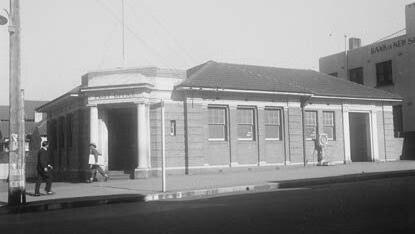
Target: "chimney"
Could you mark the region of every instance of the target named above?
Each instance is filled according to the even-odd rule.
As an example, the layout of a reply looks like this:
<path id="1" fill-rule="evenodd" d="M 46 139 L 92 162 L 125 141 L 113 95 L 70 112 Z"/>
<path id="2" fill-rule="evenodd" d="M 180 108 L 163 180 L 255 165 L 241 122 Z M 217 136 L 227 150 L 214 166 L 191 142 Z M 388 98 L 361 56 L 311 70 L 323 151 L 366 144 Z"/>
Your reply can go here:
<path id="1" fill-rule="evenodd" d="M 357 48 L 361 47 L 361 39 L 359 38 L 349 38 L 349 50 L 357 49 Z"/>
<path id="2" fill-rule="evenodd" d="M 411 3 L 413 4 L 406 5 L 405 9 L 406 23 L 406 34 L 408 35 L 415 34 L 415 3 Z"/>

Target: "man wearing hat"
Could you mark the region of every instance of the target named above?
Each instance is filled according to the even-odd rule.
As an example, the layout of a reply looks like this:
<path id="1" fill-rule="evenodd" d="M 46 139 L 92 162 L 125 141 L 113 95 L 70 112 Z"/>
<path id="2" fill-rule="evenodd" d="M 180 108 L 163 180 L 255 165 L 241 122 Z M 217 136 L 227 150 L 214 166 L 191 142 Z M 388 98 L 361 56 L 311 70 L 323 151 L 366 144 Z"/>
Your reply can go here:
<path id="1" fill-rule="evenodd" d="M 106 179 L 103 180 L 107 181 L 109 178 L 109 176 L 105 173 L 101 167 L 100 167 L 98 158 L 103 156 L 102 155 L 101 152 L 98 151 L 95 143 L 91 142 L 89 146 L 90 150 L 90 156 L 89 163 L 91 171 L 91 175 L 89 180 L 87 182 L 92 183 L 90 182 L 98 181 L 96 177 L 97 171 Z"/>
<path id="2" fill-rule="evenodd" d="M 47 151 L 48 145 L 48 141 L 44 141 L 41 145 L 42 146 L 40 150 L 38 152 L 38 161 L 37 166 L 38 176 L 35 187 L 35 192 L 34 196 L 40 196 L 40 186 L 42 182 L 42 181 L 46 181 L 46 185 L 45 190 L 47 195 L 52 195 L 53 193 L 51 189 L 52 183 L 52 179 L 51 170 L 54 168 L 50 165 L 49 160 L 49 156 Z"/>

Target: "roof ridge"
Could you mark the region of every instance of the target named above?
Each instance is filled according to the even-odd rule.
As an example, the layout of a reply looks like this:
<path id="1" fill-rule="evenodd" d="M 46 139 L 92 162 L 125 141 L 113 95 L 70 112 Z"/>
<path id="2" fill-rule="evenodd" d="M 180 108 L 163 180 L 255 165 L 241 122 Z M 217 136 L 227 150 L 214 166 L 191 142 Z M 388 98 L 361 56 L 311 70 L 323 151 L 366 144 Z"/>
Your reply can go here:
<path id="1" fill-rule="evenodd" d="M 251 71 L 248 69 L 240 69 L 239 66 L 255 67 L 260 68 L 279 69 L 281 68 L 271 67 L 267 67 L 252 65 L 240 65 L 236 64 L 222 63 L 225 64 L 228 66 L 231 66 L 235 67 L 235 65 L 239 67 L 236 68 L 240 70 L 243 72 L 247 72 L 247 73 L 252 75 L 261 79 L 261 77 L 262 77 L 271 81 L 274 85 L 275 87 L 277 84 L 277 80 L 274 78 L 273 78 L 266 74 L 256 74 Z M 313 94 L 310 90 L 304 87 L 297 84 L 293 84 L 292 82 L 288 81 L 288 85 L 294 87 L 292 88 L 297 88 L 303 90 L 308 93 Z M 289 68 L 288 70 L 290 70 Z"/>
<path id="2" fill-rule="evenodd" d="M 222 62 L 212 61 L 218 64 L 224 64 L 236 66 L 245 66 L 250 67 L 267 68 L 276 69 L 289 70 L 306 71 L 311 69 L 294 68 L 289 68 L 279 67 L 268 65 L 254 65 L 250 64 L 234 63 Z"/>
<path id="3" fill-rule="evenodd" d="M 206 62 L 198 65 L 194 67 L 193 68 L 195 68 L 199 66 L 201 67 L 198 69 L 189 76 L 191 77 L 187 77 L 185 81 L 182 82 L 184 82 L 189 79 L 191 79 L 195 76 L 199 74 L 203 71 L 207 69 L 208 66 L 209 68 L 212 64 L 216 63 L 216 64 L 218 63 L 212 60 L 210 60 Z M 193 69 L 192 68 L 190 69 L 189 70 Z"/>
<path id="4" fill-rule="evenodd" d="M 368 86 L 354 82 L 351 81 L 343 78 L 332 76 L 329 75 L 324 73 L 319 72 L 312 70 L 310 71 L 313 71 L 315 73 L 321 74 L 328 78 L 333 79 L 335 79 L 341 82 L 350 84 L 351 85 L 358 86 L 362 88 L 364 88 L 370 90 L 375 90 L 379 92 L 383 92 L 384 94 L 388 94 L 388 95 L 392 94 L 400 97 L 401 99 L 402 97 L 400 95 L 393 93 L 380 89 L 373 87 Z"/>

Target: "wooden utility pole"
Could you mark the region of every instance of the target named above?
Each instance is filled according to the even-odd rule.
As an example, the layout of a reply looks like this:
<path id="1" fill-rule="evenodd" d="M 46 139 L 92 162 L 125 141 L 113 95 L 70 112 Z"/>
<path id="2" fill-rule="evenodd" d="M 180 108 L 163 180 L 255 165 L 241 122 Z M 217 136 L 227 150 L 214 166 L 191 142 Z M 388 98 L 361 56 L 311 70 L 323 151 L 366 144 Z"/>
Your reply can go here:
<path id="1" fill-rule="evenodd" d="M 9 117 L 10 121 L 9 152 L 9 189 L 8 204 L 12 206 L 18 206 L 23 204 L 26 202 L 25 191 L 25 144 L 24 120 L 23 97 L 21 89 L 21 80 L 20 76 L 21 72 L 20 61 L 20 0 L 10 0 L 9 32 L 10 36 L 10 58 L 9 71 L 10 75 L 9 80 L 9 103 L 10 113 Z"/>

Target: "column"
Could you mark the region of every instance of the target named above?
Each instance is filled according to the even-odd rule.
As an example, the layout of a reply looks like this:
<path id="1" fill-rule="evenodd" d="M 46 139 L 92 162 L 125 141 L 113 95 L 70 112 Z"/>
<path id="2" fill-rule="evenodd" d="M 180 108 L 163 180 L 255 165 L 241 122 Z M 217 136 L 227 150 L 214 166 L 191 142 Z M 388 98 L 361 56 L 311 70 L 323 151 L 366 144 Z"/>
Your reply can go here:
<path id="1" fill-rule="evenodd" d="M 89 105 L 90 115 L 90 142 L 94 142 L 96 144 L 99 150 L 100 148 L 98 141 L 99 140 L 98 133 L 98 109 L 96 105 L 91 105 L 90 107 Z"/>
<path id="2" fill-rule="evenodd" d="M 138 169 L 147 169 L 149 168 L 148 147 L 147 141 L 148 135 L 148 125 L 146 109 L 146 104 L 144 103 L 138 103 L 137 106 L 137 135 L 138 145 L 137 143 L 138 149 Z"/>
<path id="3" fill-rule="evenodd" d="M 106 172 L 107 171 L 109 167 L 108 162 L 109 162 L 108 157 L 108 115 L 106 110 L 105 109 L 101 109 L 98 114 L 99 120 L 99 143 L 96 144 L 102 145 L 100 149 L 104 160 L 104 164 L 103 168 Z"/>
<path id="4" fill-rule="evenodd" d="M 344 108 L 342 103 L 343 111 L 342 109 L 343 121 L 343 129 L 344 147 L 344 156 L 345 154 L 344 162 L 345 164 L 351 162 L 350 142 L 350 138 L 349 119 L 349 113 L 348 111 L 344 109 Z"/>
<path id="5" fill-rule="evenodd" d="M 147 137 L 147 143 L 146 141 L 147 147 L 147 153 L 148 167 L 151 168 L 151 134 L 150 129 L 151 131 L 150 114 L 150 104 L 147 104 L 146 107 L 146 115 Z"/>
<path id="6" fill-rule="evenodd" d="M 371 141 L 372 153 L 372 157 L 373 161 L 379 161 L 379 151 L 378 138 L 378 134 L 377 115 L 376 110 L 372 110 L 370 113 L 370 119 L 371 125 L 370 123 L 371 131 Z"/>

